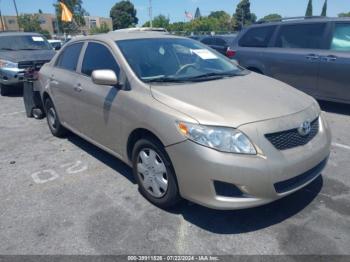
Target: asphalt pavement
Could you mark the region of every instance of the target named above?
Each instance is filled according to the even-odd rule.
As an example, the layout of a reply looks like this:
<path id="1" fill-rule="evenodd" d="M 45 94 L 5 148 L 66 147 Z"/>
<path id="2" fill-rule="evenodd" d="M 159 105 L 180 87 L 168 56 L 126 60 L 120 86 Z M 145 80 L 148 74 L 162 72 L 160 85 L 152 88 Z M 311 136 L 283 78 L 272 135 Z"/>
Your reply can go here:
<path id="1" fill-rule="evenodd" d="M 322 103 L 323 110 L 327 111 L 327 117 L 333 133 L 333 141 L 332 152 L 329 163 L 322 176 L 305 188 L 290 196 L 274 203 L 259 208 L 237 211 L 215 211 L 185 201 L 178 207 L 169 211 L 162 210 L 152 205 L 139 194 L 130 167 L 75 135 L 71 135 L 65 139 L 59 139 L 52 136 L 46 124 L 46 119 L 40 120 L 28 119 L 25 115 L 22 96 L 0 97 L 0 255 L 17 254 L 67 255 L 82 254 L 88 255 L 113 254 L 142 255 L 153 254 L 324 254 L 330 255 L 350 254 L 350 106 L 332 103 Z"/>

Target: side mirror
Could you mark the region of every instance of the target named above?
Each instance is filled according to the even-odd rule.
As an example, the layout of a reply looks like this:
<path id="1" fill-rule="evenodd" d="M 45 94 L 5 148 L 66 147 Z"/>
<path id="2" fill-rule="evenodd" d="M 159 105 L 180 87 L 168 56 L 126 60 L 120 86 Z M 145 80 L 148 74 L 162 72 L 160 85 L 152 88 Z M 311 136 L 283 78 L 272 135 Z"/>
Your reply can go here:
<path id="1" fill-rule="evenodd" d="M 116 75 L 114 71 L 110 70 L 94 70 L 91 76 L 92 80 L 95 84 L 102 85 L 110 86 L 114 86 L 118 84 L 118 80 Z"/>

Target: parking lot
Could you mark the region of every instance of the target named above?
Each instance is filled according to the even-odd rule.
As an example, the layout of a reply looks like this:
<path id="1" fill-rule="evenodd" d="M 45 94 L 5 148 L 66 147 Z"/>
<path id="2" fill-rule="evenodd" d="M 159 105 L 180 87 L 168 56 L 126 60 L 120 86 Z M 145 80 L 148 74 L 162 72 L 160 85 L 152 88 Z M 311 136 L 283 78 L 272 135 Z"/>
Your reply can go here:
<path id="1" fill-rule="evenodd" d="M 45 120 L 26 119 L 23 105 L 22 96 L 0 97 L 0 254 L 7 254 L 220 254 L 350 254 L 350 106 L 328 103 L 322 103 L 323 110 L 327 111 L 327 118 L 332 128 L 333 136 L 332 154 L 329 163 L 322 176 L 302 190 L 280 201 L 255 209 L 236 211 L 215 211 L 184 201 L 178 208 L 168 211 L 162 210 L 150 204 L 139 194 L 130 168 L 120 161 L 73 134 L 66 139 L 57 139 L 51 135 Z"/>

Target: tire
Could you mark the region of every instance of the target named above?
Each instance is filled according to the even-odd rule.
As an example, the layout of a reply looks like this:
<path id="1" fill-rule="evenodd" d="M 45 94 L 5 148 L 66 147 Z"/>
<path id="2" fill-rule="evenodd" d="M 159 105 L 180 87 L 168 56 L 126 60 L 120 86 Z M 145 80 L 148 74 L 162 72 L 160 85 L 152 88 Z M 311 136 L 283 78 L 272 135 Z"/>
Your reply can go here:
<path id="1" fill-rule="evenodd" d="M 149 138 L 138 140 L 133 148 L 132 159 L 134 176 L 139 186 L 139 190 L 145 198 L 155 205 L 161 208 L 169 208 L 174 206 L 180 202 L 181 198 L 179 192 L 175 173 L 169 157 L 166 152 L 163 145 L 155 139 Z M 155 152 L 155 160 L 153 164 L 152 152 Z M 144 170 L 148 163 L 149 167 Z M 165 180 L 167 185 L 165 191 Z M 147 185 L 152 185 L 147 189 Z M 142 159 L 141 154 L 146 160 Z M 149 158 L 147 160 L 147 152 Z"/>
<path id="2" fill-rule="evenodd" d="M 62 138 L 66 136 L 68 132 L 66 128 L 62 126 L 62 125 L 60 121 L 56 110 L 51 99 L 46 99 L 45 102 L 45 110 L 47 117 L 47 122 L 49 127 L 52 134 L 57 137 Z"/>
<path id="3" fill-rule="evenodd" d="M 5 96 L 9 94 L 9 92 L 8 87 L 2 84 L 0 84 L 0 94 L 1 96 Z"/>

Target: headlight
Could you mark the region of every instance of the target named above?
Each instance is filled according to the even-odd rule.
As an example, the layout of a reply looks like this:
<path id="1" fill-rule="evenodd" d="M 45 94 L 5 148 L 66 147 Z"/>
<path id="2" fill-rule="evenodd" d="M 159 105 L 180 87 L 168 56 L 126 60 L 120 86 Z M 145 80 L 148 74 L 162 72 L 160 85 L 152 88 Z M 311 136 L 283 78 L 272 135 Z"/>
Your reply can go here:
<path id="1" fill-rule="evenodd" d="M 0 59 L 0 68 L 18 68 L 18 63 L 10 62 L 12 61 L 4 60 Z"/>
<path id="2" fill-rule="evenodd" d="M 223 152 L 243 154 L 248 154 L 253 155 L 257 154 L 255 148 L 246 135 L 236 129 L 224 127 L 220 127 L 206 126 L 182 122 L 177 123 L 179 131 L 189 139 L 197 143 Z"/>

